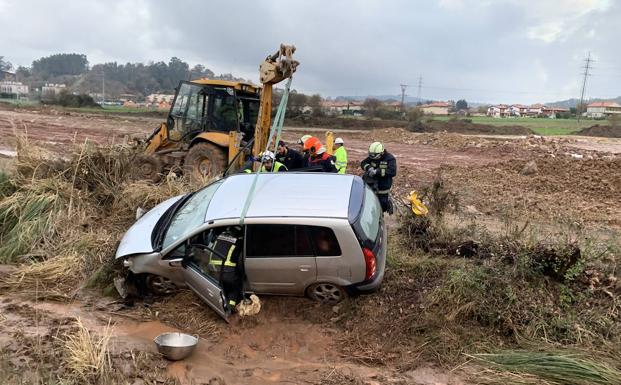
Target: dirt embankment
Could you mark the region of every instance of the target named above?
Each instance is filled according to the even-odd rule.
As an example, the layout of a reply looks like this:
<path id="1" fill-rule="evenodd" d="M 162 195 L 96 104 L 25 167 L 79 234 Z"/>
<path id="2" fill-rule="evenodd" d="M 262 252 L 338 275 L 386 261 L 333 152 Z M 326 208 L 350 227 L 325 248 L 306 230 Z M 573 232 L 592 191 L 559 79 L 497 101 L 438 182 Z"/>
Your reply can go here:
<path id="1" fill-rule="evenodd" d="M 125 137 L 139 136 L 144 137 L 160 123 L 162 119 L 130 116 L 114 116 L 103 114 L 92 114 L 48 108 L 25 108 L 15 109 L 0 104 L 0 148 L 15 148 L 15 135 L 25 135 L 33 142 L 44 144 L 46 148 L 65 154 L 70 148 L 72 144 L 84 143 L 87 139 L 100 145 L 123 142 Z"/>
<path id="2" fill-rule="evenodd" d="M 525 172 L 526 160 L 515 160 L 502 162 L 479 168 L 469 168 L 450 166 L 444 168 L 443 173 L 453 189 L 460 192 L 464 205 L 469 205 L 488 215 L 498 215 L 513 211 L 522 211 L 545 222 L 570 218 L 604 225 L 621 226 L 621 159 L 580 159 L 547 157 L 535 159 L 535 171 Z"/>
<path id="3" fill-rule="evenodd" d="M 603 125 L 595 124 L 595 125 L 581 129 L 581 130 L 575 133 L 575 135 L 589 136 L 602 137 L 617 138 L 621 138 L 621 126 L 617 126 Z"/>

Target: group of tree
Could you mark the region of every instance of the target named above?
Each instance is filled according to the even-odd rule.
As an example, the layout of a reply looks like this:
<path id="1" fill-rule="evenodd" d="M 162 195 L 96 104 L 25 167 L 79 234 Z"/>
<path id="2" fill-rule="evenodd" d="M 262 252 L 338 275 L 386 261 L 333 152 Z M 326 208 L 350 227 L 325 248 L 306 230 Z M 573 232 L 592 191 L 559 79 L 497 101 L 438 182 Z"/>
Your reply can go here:
<path id="1" fill-rule="evenodd" d="M 321 96 L 319 94 L 309 95 L 293 90 L 289 94 L 287 106 L 287 118 L 294 118 L 306 115 L 319 116 L 323 116 L 324 114 L 323 108 L 321 104 L 322 100 Z M 282 97 L 282 90 L 277 88 L 273 95 L 272 109 L 274 114 L 279 105 Z"/>
<path id="2" fill-rule="evenodd" d="M 0 71 L 8 71 L 12 69 L 12 65 L 10 62 L 6 61 L 5 61 L 3 56 L 0 56 Z"/>
<path id="3" fill-rule="evenodd" d="M 154 93 L 173 93 L 180 80 L 188 80 L 206 77 L 211 78 L 229 80 L 240 80 L 229 74 L 216 75 L 213 71 L 200 64 L 191 67 L 188 63 L 176 57 L 171 58 L 168 62 L 130 63 L 125 64 L 114 62 L 96 64 L 90 67 L 86 55 L 73 53 L 67 54 L 56 54 L 35 60 L 30 67 L 18 67 L 16 71 L 18 79 L 33 88 L 41 86 L 45 83 L 65 83 L 72 92 L 83 93 L 100 93 L 104 87 L 107 95 L 117 97 L 121 94 L 133 94 L 139 97 Z M 0 57 L 0 68 L 11 68 L 11 65 Z"/>

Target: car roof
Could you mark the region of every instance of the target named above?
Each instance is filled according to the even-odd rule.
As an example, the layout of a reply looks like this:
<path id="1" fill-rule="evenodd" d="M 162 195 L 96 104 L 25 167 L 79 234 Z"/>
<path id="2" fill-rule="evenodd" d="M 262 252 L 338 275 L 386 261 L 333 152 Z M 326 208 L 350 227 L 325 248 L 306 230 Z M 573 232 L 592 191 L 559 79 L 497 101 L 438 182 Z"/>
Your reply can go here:
<path id="1" fill-rule="evenodd" d="M 260 173 L 259 175 L 246 173 L 233 175 L 225 178 L 212 198 L 206 214 L 205 221 L 240 217 L 253 182 L 256 177 L 256 184 L 253 197 L 245 217 L 314 217 L 347 218 L 350 197 L 354 176 L 328 173 L 284 172 L 286 173 Z"/>

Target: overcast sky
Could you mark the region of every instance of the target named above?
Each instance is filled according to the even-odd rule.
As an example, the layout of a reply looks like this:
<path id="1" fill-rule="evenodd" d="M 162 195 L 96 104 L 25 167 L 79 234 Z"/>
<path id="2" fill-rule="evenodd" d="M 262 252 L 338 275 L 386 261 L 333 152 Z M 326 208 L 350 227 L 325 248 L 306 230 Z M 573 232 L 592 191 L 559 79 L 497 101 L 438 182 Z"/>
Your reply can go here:
<path id="1" fill-rule="evenodd" d="M 33 59 L 56 53 L 85 53 L 92 64 L 108 61 L 126 62 L 166 60 L 174 55 L 192 64 L 202 63 L 217 73 L 228 72 L 258 82 L 258 63 L 283 42 L 297 45 L 296 55 L 301 64 L 294 78 L 293 87 L 304 92 L 333 96 L 341 95 L 398 94 L 400 84 L 408 84 L 407 95 L 417 96 L 418 76 L 422 76 L 422 97 L 432 99 L 461 99 L 485 102 L 544 102 L 579 96 L 583 61 L 589 51 L 596 60 L 587 90 L 589 97 L 617 97 L 621 92 L 621 0 L 382 0 L 347 1 L 343 0 L 306 1 L 250 0 L 246 1 L 134 0 L 0 0 L 0 54 L 16 65 L 30 65 Z"/>

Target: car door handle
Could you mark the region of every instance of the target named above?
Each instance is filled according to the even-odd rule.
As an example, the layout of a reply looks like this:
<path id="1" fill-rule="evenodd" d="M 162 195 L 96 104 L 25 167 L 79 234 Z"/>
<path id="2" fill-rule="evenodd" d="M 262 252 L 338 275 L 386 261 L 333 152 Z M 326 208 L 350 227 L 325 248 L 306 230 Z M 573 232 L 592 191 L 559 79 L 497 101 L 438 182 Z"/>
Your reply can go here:
<path id="1" fill-rule="evenodd" d="M 299 267 L 301 272 L 308 272 L 310 270 L 311 266 L 312 265 L 300 265 Z"/>

